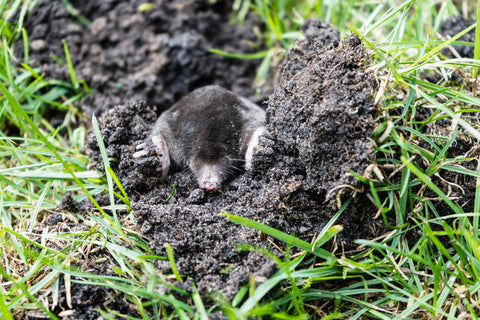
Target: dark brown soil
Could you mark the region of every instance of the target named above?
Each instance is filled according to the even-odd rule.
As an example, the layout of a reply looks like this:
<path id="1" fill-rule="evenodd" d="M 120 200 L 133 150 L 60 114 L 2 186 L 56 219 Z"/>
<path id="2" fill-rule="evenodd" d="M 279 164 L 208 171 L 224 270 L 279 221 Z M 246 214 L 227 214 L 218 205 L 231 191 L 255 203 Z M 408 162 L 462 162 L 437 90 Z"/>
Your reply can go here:
<path id="1" fill-rule="evenodd" d="M 283 76 L 267 105 L 267 133 L 260 139 L 261 145 L 255 156 L 253 173 L 244 173 L 225 184 L 218 193 L 199 189 L 191 173 L 186 170 L 170 174 L 165 181 L 160 181 L 158 159 L 148 157 L 140 159 L 132 158 L 135 147 L 146 138 L 156 118 L 155 112 L 145 102 L 135 102 L 112 109 L 103 119 L 103 137 L 107 145 L 108 155 L 117 159 L 115 169 L 123 185 L 135 203 L 134 207 L 141 233 L 153 240 L 151 247 L 160 255 L 165 255 L 164 243 L 172 244 L 180 273 L 193 277 L 201 293 L 219 290 L 230 299 L 253 274 L 268 276 L 274 269 L 271 261 L 260 254 L 235 251 L 235 245 L 246 243 L 266 247 L 268 243 L 258 232 L 229 222 L 218 214 L 224 211 L 258 221 L 308 241 L 318 234 L 338 209 L 336 196 L 344 200 L 340 193 L 351 194 L 351 188 L 360 188 L 354 176 L 348 172 L 349 167 L 363 175 L 373 148 L 368 138 L 372 129 L 373 103 L 371 98 L 377 86 L 372 76 L 363 69 L 367 57 L 360 40 L 353 35 L 341 41 L 338 32 L 320 21 L 308 21 L 304 27 L 308 39 L 297 43 L 285 65 Z M 373 220 L 374 209 L 360 195 L 354 204 L 349 206 L 337 222 L 345 227 L 333 249 L 340 243 L 343 249 L 351 250 L 355 248 L 353 241 L 359 238 L 372 238 L 384 231 L 383 222 Z M 100 156 L 95 139 L 90 139 L 88 143 L 93 164 L 101 165 Z M 157 264 L 164 273 L 171 273 L 169 262 Z M 174 197 L 164 204 L 173 188 L 177 181 Z M 327 196 L 328 190 L 342 186 Z M 234 267 L 225 274 L 220 271 Z M 274 249 L 274 254 L 283 255 Z"/>

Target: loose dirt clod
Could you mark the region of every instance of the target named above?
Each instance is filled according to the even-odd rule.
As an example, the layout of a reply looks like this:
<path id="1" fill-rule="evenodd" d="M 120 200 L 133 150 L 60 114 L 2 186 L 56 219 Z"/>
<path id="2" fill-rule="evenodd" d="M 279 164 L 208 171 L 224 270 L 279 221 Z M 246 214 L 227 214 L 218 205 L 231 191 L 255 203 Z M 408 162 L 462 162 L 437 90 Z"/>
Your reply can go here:
<path id="1" fill-rule="evenodd" d="M 234 246 L 244 243 L 265 247 L 266 243 L 256 231 L 229 222 L 218 213 L 225 211 L 261 222 L 309 241 L 319 232 L 337 210 L 337 203 L 359 186 L 348 168 L 362 174 L 367 165 L 373 147 L 368 139 L 372 129 L 373 103 L 372 98 L 377 83 L 364 68 L 366 57 L 361 41 L 355 35 L 340 41 L 337 31 L 326 24 L 312 19 L 305 24 L 306 39 L 296 45 L 284 67 L 283 76 L 268 103 L 265 135 L 260 138 L 261 147 L 255 152 L 253 174 L 242 174 L 226 184 L 217 192 L 198 190 L 190 172 L 182 171 L 170 174 L 165 181 L 159 181 L 156 162 L 140 162 L 132 157 L 134 147 L 146 137 L 154 121 L 152 110 L 145 103 L 135 102 L 111 110 L 104 118 L 103 137 L 107 144 L 109 155 L 118 158 L 116 168 L 117 174 L 135 202 L 134 208 L 141 233 L 153 240 L 151 244 L 157 254 L 165 254 L 164 244 L 169 243 L 173 248 L 179 272 L 196 279 L 198 288 L 202 293 L 219 290 L 229 298 L 254 274 L 270 275 L 274 270 L 272 262 L 257 253 L 236 251 Z M 354 249 L 353 239 L 373 237 L 384 228 L 372 218 L 376 211 L 360 196 L 357 202 L 349 206 L 338 221 L 346 229 L 337 240 L 348 250 Z M 91 140 L 89 144 L 94 162 L 99 160 L 95 141 Z M 169 263 L 159 262 L 158 267 L 164 272 L 171 272 Z M 177 182 L 175 194 L 168 204 L 163 204 L 172 191 L 173 183 Z M 274 249 L 274 254 L 283 255 Z"/>

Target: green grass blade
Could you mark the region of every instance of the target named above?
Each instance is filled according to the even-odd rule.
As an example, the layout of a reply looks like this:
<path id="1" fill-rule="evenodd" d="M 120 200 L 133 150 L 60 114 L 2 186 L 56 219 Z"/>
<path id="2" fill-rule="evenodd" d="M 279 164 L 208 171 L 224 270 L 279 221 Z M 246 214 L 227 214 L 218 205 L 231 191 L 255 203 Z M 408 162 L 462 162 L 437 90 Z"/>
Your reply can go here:
<path id="1" fill-rule="evenodd" d="M 207 320 L 209 319 L 208 314 L 206 310 L 202 300 L 198 291 L 196 288 L 195 289 L 192 295 L 193 301 L 197 309 L 197 316 L 198 316 L 200 320 Z"/>
<path id="2" fill-rule="evenodd" d="M 243 59 L 249 60 L 250 59 L 260 59 L 265 57 L 268 52 L 269 51 L 262 51 L 254 53 L 246 54 L 240 54 L 227 52 L 219 49 L 214 49 L 213 47 L 212 49 L 208 50 L 213 53 L 218 54 L 222 56 L 230 58 Z"/>
<path id="3" fill-rule="evenodd" d="M 440 197 L 444 200 L 447 205 L 456 213 L 458 214 L 463 213 L 463 212 L 462 208 L 458 206 L 458 204 L 453 203 L 431 180 L 427 175 L 426 175 L 418 168 L 407 159 L 403 156 L 401 156 L 401 159 L 404 164 L 425 184 Z"/>
<path id="4" fill-rule="evenodd" d="M 331 261 L 334 257 L 331 253 L 326 250 L 320 248 L 316 248 L 312 251 L 312 246 L 311 244 L 293 236 L 287 234 L 278 230 L 255 221 L 250 219 L 226 213 L 222 213 L 223 216 L 227 217 L 229 221 L 249 227 L 260 231 L 282 241 L 286 243 L 294 246 L 326 260 Z"/>
<path id="5" fill-rule="evenodd" d="M 173 250 L 170 244 L 167 243 L 163 245 L 165 246 L 167 252 L 167 256 L 171 266 L 172 272 L 174 273 L 175 277 L 178 281 L 182 281 L 181 275 L 180 275 L 176 266 Z"/>
<path id="6" fill-rule="evenodd" d="M 113 220 L 105 214 L 104 215 L 107 219 L 117 231 L 121 235 L 125 237 L 125 235 L 122 230 L 120 222 L 119 222 L 115 207 L 115 200 L 113 184 L 113 179 L 108 169 L 110 168 L 110 161 L 108 157 L 105 145 L 102 138 L 100 128 L 96 116 L 92 114 L 92 126 L 101 154 L 103 162 L 103 165 L 107 179 L 107 183 L 110 201 L 111 208 L 113 216 Z"/>
<path id="7" fill-rule="evenodd" d="M 480 0 L 477 0 L 476 24 L 475 37 L 474 58 L 477 62 L 480 58 Z M 473 68 L 472 77 L 475 81 L 475 83 L 477 83 L 478 65 L 477 63 Z"/>
<path id="8" fill-rule="evenodd" d="M 69 73 L 70 73 L 71 81 L 75 90 L 78 90 L 79 89 L 79 85 L 76 76 L 75 71 L 72 60 L 71 59 L 66 41 L 64 40 L 62 40 L 64 45 L 64 49 L 66 60 L 68 65 Z"/>

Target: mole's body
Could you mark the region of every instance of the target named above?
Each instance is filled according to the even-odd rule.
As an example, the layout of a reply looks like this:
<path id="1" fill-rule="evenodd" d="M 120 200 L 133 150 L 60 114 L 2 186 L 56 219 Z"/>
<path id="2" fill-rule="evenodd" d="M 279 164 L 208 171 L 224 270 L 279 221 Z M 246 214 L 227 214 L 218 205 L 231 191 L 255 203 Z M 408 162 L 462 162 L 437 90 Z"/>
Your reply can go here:
<path id="1" fill-rule="evenodd" d="M 183 98 L 162 114 L 157 121 L 153 129 L 151 138 L 162 157 L 162 167 L 163 175 L 166 175 L 171 164 L 178 168 L 189 167 L 194 174 L 200 186 L 207 190 L 217 189 L 233 169 L 244 163 L 246 168 L 250 168 L 254 148 L 258 143 L 258 138 L 264 129 L 265 113 L 263 109 L 246 99 L 216 85 L 198 88 Z"/>

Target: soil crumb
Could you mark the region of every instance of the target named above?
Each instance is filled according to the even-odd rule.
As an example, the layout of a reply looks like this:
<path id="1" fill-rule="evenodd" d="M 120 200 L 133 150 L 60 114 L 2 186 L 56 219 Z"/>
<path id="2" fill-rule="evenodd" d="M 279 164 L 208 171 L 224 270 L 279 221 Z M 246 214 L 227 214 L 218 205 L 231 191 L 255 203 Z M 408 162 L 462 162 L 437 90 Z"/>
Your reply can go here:
<path id="1" fill-rule="evenodd" d="M 110 110 L 103 118 L 103 135 L 109 156 L 118 159 L 113 168 L 131 198 L 141 233 L 152 240 L 150 246 L 160 255 L 166 255 L 164 244 L 172 245 L 179 272 L 196 280 L 197 287 L 203 295 L 217 290 L 230 299 L 253 275 L 270 276 L 275 270 L 275 265 L 267 258 L 257 253 L 235 250 L 238 244 L 247 243 L 265 248 L 270 244 L 272 252 L 281 257 L 283 253 L 283 244 L 262 235 L 257 231 L 228 222 L 221 212 L 228 212 L 263 223 L 308 241 L 318 234 L 338 209 L 338 202 L 342 202 L 360 186 L 348 168 L 362 175 L 369 163 L 373 148 L 368 136 L 372 133 L 374 109 L 372 98 L 377 86 L 373 76 L 364 69 L 367 57 L 361 41 L 354 35 L 341 40 L 338 31 L 322 21 L 308 20 L 303 27 L 306 37 L 291 50 L 283 67 L 283 74 L 267 106 L 266 132 L 260 139 L 260 145 L 255 152 L 252 172 L 240 174 L 214 192 L 201 190 L 189 170 L 172 173 L 162 182 L 155 157 L 133 158 L 135 147 L 146 139 L 156 119 L 156 111 L 145 102 L 133 101 Z M 356 198 L 346 209 L 337 221 L 345 229 L 327 250 L 355 250 L 354 240 L 360 238 L 372 238 L 384 232 L 383 221 L 373 220 L 376 209 L 358 192 Z M 100 156 L 95 139 L 91 138 L 88 143 L 93 167 L 101 167 Z M 158 266 L 163 273 L 171 273 L 169 263 L 159 261 Z"/>

